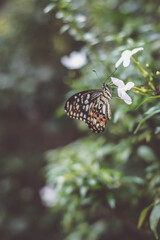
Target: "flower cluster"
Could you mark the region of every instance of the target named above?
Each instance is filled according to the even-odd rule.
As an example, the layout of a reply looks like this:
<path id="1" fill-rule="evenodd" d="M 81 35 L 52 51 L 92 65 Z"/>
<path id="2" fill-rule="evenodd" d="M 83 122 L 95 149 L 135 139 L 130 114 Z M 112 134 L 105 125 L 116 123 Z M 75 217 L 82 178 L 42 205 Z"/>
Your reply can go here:
<path id="1" fill-rule="evenodd" d="M 130 97 L 126 92 L 127 91 L 134 87 L 134 83 L 133 82 L 129 82 L 125 85 L 123 81 L 117 78 L 110 77 L 113 84 L 117 86 L 117 91 L 118 95 L 126 104 L 130 104 L 132 103 L 132 99 Z M 115 66 L 116 70 L 122 63 L 124 67 L 125 67 L 129 66 L 130 62 L 130 60 L 132 56 L 133 55 L 139 51 L 143 50 L 143 49 L 141 46 L 140 48 L 136 48 L 131 51 L 129 50 L 124 51 L 121 55 L 120 59 L 116 62 Z"/>

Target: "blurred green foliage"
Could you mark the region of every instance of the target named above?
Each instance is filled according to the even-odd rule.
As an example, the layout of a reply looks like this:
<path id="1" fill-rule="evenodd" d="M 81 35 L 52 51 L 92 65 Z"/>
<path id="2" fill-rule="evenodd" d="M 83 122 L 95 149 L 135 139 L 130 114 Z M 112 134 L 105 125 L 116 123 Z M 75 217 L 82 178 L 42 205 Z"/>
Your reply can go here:
<path id="1" fill-rule="evenodd" d="M 160 176 L 160 109 L 159 99 L 160 89 L 160 76 L 155 73 L 159 70 L 160 62 L 160 7 L 158 1 L 108 0 L 93 1 L 61 0 L 54 1 L 46 0 L 5 0 L 1 3 L 0 30 L 0 135 L 1 146 L 0 161 L 1 166 L 0 189 L 1 196 L 0 207 L 0 238 L 4 240 L 53 239 L 80 240 L 129 239 L 146 240 L 157 239 L 160 234 L 159 224 L 160 214 L 159 188 Z M 148 74 L 144 74 L 134 61 L 128 68 L 119 67 L 114 76 L 121 79 L 134 82 L 136 88 L 129 93 L 133 100 L 132 105 L 126 105 L 121 99 L 113 98 L 111 102 L 113 120 L 107 123 L 105 132 L 101 134 L 93 134 L 83 122 L 68 119 L 63 110 L 65 100 L 75 92 L 88 89 L 101 88 L 103 81 L 113 72 L 115 64 L 123 50 L 144 46 L 144 51 L 136 54 L 135 59 Z M 70 71 L 64 68 L 60 61 L 64 55 L 68 55 L 73 51 L 80 51 L 86 54 L 88 62 L 82 69 Z M 99 78 L 92 72 L 94 68 L 97 72 Z M 113 88 L 113 97 L 118 95 Z"/>
<path id="2" fill-rule="evenodd" d="M 115 76 L 126 81 L 134 81 L 136 89 L 132 91 L 133 104 L 128 106 L 118 99 L 113 99 L 111 103 L 113 115 L 113 121 L 108 123 L 104 134 L 98 135 L 89 132 L 84 124 L 77 121 L 77 125 L 82 132 L 87 131 L 87 136 L 57 150 L 52 150 L 47 152 L 48 165 L 46 171 L 48 183 L 55 190 L 54 207 L 63 212 L 62 225 L 69 240 L 76 239 L 116 239 L 120 237 L 124 239 L 154 239 L 149 229 L 153 231 L 155 238 L 158 238 L 158 227 L 160 215 L 159 210 L 159 179 L 159 159 L 160 155 L 159 146 L 160 142 L 159 127 L 160 114 L 159 93 L 160 84 L 159 77 L 156 73 L 160 64 L 159 55 L 159 13 L 160 9 L 156 2 L 142 1 L 67 1 L 54 1 L 50 6 L 52 10 L 56 12 L 56 17 L 62 21 L 63 25 L 60 30 L 63 35 L 65 31 L 77 41 L 83 42 L 83 46 L 80 48 L 81 52 L 85 52 L 88 57 L 88 64 L 80 70 L 80 75 L 77 79 L 76 71 L 69 72 L 66 81 L 70 87 L 76 91 L 100 87 L 99 79 L 93 74 L 92 69 L 96 69 L 100 79 L 105 79 L 114 69 L 114 65 L 123 50 L 143 46 L 144 52 L 135 56 L 136 60 L 127 68 L 119 67 Z M 142 210 L 150 204 L 150 212 Z M 137 223 L 142 229 L 137 229 Z M 113 96 L 117 95 L 113 89 Z M 148 213 L 143 215 L 144 211 Z"/>

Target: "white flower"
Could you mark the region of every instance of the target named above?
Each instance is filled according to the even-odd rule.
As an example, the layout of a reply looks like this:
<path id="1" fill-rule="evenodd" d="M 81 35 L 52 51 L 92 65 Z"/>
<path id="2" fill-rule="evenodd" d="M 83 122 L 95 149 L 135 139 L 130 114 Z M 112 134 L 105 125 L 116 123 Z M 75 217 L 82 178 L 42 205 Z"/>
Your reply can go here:
<path id="1" fill-rule="evenodd" d="M 78 52 L 74 51 L 69 55 L 71 56 L 63 56 L 61 59 L 61 63 L 67 68 L 72 70 L 74 69 L 78 69 L 84 66 L 84 64 L 85 66 L 87 62 L 87 58 L 85 53 L 81 52 Z"/>
<path id="2" fill-rule="evenodd" d="M 143 50 L 143 47 L 139 47 L 141 48 L 136 48 L 131 51 L 129 50 L 125 50 L 121 55 L 120 59 L 116 62 L 115 67 L 116 68 L 118 68 L 121 63 L 123 63 L 124 68 L 125 67 L 129 66 L 130 62 L 130 60 L 131 56 L 138 52 L 139 51 Z"/>
<path id="3" fill-rule="evenodd" d="M 56 189 L 50 186 L 47 185 L 45 186 L 44 187 L 40 189 L 40 197 L 43 202 L 45 206 L 49 207 L 53 207 L 56 203 L 56 196 L 57 194 Z"/>
<path id="4" fill-rule="evenodd" d="M 125 103 L 130 104 L 132 103 L 132 98 L 131 100 L 130 96 L 125 92 L 131 89 L 134 85 L 134 83 L 133 82 L 129 82 L 125 85 L 123 81 L 118 79 L 118 78 L 111 77 L 111 79 L 114 85 L 115 85 L 119 88 L 117 88 L 118 96 L 122 99 L 123 99 Z"/>

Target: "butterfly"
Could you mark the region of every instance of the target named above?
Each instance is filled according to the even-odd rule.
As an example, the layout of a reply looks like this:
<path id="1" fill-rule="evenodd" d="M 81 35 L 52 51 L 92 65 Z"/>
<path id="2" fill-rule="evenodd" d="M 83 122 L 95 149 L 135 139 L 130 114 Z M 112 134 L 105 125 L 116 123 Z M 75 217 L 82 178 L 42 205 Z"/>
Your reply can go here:
<path id="1" fill-rule="evenodd" d="M 106 83 L 103 83 L 103 86 L 101 90 L 90 90 L 79 92 L 70 97 L 66 102 L 64 107 L 65 111 L 70 118 L 76 119 L 84 121 L 93 132 L 98 133 L 102 132 L 104 131 L 107 119 L 111 121 L 111 113 L 110 100 L 112 97 L 111 91 Z"/>

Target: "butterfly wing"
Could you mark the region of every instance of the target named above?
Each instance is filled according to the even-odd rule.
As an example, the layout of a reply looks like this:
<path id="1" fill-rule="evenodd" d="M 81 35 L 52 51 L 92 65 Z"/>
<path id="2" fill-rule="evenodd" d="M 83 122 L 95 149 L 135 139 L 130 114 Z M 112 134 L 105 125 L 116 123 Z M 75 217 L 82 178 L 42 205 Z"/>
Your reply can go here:
<path id="1" fill-rule="evenodd" d="M 111 119 L 110 107 L 109 100 L 104 97 L 103 94 L 102 90 L 90 90 L 86 91 L 80 92 L 70 97 L 66 102 L 65 106 L 65 110 L 70 118 L 72 118 L 84 121 L 92 131 L 99 133 L 104 131 L 106 123 L 106 118 Z"/>
<path id="2" fill-rule="evenodd" d="M 65 106 L 64 108 L 67 113 L 67 115 L 71 118 L 82 120 L 82 121 L 87 122 L 88 117 L 88 113 L 93 101 L 100 95 L 102 91 L 100 90 L 87 90 L 89 91 L 84 91 L 77 93 L 69 98 L 66 102 Z"/>
<path id="3" fill-rule="evenodd" d="M 89 111 L 89 121 L 87 123 L 89 128 L 94 132 L 99 133 L 104 131 L 106 124 L 107 119 L 110 120 L 111 120 L 111 110 L 109 100 L 105 98 L 101 95 L 93 102 L 93 104 Z"/>

